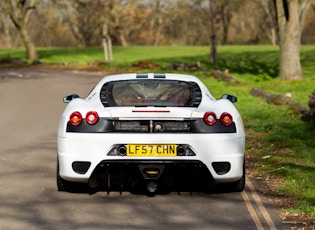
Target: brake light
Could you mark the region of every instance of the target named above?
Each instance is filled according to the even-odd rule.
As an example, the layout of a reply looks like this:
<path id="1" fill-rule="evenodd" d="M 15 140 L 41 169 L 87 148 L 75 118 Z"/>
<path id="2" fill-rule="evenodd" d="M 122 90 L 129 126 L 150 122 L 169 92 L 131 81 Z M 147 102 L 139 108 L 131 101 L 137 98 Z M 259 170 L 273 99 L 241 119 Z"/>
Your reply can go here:
<path id="1" fill-rule="evenodd" d="M 205 113 L 203 118 L 205 123 L 211 126 L 215 124 L 217 120 L 216 114 L 213 112 L 207 112 Z"/>
<path id="2" fill-rule="evenodd" d="M 76 126 L 80 125 L 82 121 L 82 117 L 81 113 L 76 111 L 77 112 L 73 112 L 70 116 L 69 122 L 74 126 Z"/>
<path id="3" fill-rule="evenodd" d="M 226 112 L 225 112 L 221 114 L 220 119 L 221 123 L 225 126 L 228 126 L 232 124 L 233 120 L 232 115 Z"/>
<path id="4" fill-rule="evenodd" d="M 98 113 L 95 111 L 89 111 L 86 115 L 86 122 L 91 125 L 95 124 L 99 119 Z"/>

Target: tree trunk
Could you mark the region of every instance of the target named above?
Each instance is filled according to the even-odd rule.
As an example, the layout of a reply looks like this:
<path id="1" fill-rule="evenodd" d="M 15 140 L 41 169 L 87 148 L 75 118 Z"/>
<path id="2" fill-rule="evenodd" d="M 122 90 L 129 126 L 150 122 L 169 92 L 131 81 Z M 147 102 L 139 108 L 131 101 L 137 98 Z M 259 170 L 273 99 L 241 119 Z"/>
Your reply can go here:
<path id="1" fill-rule="evenodd" d="M 211 63 L 215 65 L 216 67 L 218 64 L 217 48 L 216 37 L 214 21 L 215 16 L 214 13 L 214 4 L 212 0 L 209 0 L 210 10 L 211 23 L 211 27 L 210 48 L 210 55 Z"/>
<path id="2" fill-rule="evenodd" d="M 155 12 L 153 22 L 154 23 L 156 27 L 156 31 L 155 35 L 154 44 L 152 45 L 157 46 L 158 46 L 161 36 L 161 28 L 163 23 L 163 19 L 161 13 L 161 7 L 160 0 L 157 0 L 156 3 L 155 8 Z"/>
<path id="3" fill-rule="evenodd" d="M 270 28 L 269 33 L 267 33 L 267 35 L 272 45 L 275 46 L 277 45 L 277 40 L 276 29 L 274 28 Z"/>
<path id="4" fill-rule="evenodd" d="M 111 63 L 113 59 L 112 50 L 112 46 L 111 39 L 108 33 L 108 27 L 107 23 L 105 23 L 103 24 L 102 33 L 102 37 L 104 50 L 104 54 L 105 62 L 107 62 Z"/>
<path id="5" fill-rule="evenodd" d="M 220 16 L 222 23 L 222 44 L 227 44 L 228 42 L 228 35 L 229 29 L 231 18 L 232 17 L 231 14 L 230 10 L 224 3 L 220 5 Z"/>
<path id="6" fill-rule="evenodd" d="M 30 37 L 28 33 L 28 30 L 24 27 L 26 26 L 22 26 L 19 31 L 22 40 L 25 48 L 26 48 L 27 56 L 30 61 L 35 62 L 39 60 L 38 57 L 38 55 L 35 46 Z"/>
<path id="7" fill-rule="evenodd" d="M 276 16 L 275 18 L 276 13 L 273 9 L 273 12 L 270 8 L 270 5 L 271 1 L 257 1 L 258 7 L 260 7 L 263 13 L 262 16 L 265 17 L 263 27 L 272 45 L 275 46 L 277 45 L 277 25 Z"/>
<path id="8" fill-rule="evenodd" d="M 314 92 L 310 95 L 309 96 L 309 104 L 311 116 L 312 120 L 315 122 L 315 91 L 312 91 Z"/>
<path id="9" fill-rule="evenodd" d="M 308 9 L 310 5 L 310 0 L 276 0 L 277 17 L 279 29 L 280 61 L 279 73 L 281 80 L 295 80 L 304 78 L 300 62 L 300 47 L 302 28 L 305 16 Z"/>
<path id="10" fill-rule="evenodd" d="M 7 0 L 5 1 L 6 7 L 7 13 L 8 13 L 13 23 L 21 37 L 23 43 L 25 47 L 27 54 L 27 58 L 32 62 L 38 61 L 38 57 L 37 52 L 35 46 L 30 37 L 28 32 L 27 25 L 29 23 L 31 14 L 32 14 L 41 0 L 21 1 Z"/>
<path id="11" fill-rule="evenodd" d="M 119 28 L 117 30 L 119 35 L 119 39 L 121 43 L 121 44 L 123 47 L 127 47 L 128 45 L 126 38 L 124 34 L 124 33 L 123 29 Z"/>

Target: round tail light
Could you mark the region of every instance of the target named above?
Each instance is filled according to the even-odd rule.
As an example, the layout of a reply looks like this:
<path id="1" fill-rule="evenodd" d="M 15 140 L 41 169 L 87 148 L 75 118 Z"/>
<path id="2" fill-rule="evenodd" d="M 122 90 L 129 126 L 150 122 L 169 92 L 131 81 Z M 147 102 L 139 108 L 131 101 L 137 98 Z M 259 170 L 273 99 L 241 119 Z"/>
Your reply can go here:
<path id="1" fill-rule="evenodd" d="M 213 112 L 207 112 L 205 113 L 203 118 L 205 123 L 211 126 L 215 124 L 217 120 L 216 114 Z"/>
<path id="2" fill-rule="evenodd" d="M 82 117 L 81 113 L 76 111 L 77 112 L 73 112 L 70 116 L 69 122 L 74 126 L 76 126 L 80 125 L 82 121 Z"/>
<path id="3" fill-rule="evenodd" d="M 233 120 L 232 115 L 226 112 L 225 112 L 221 114 L 220 119 L 221 123 L 225 126 L 228 126 L 232 124 Z"/>
<path id="4" fill-rule="evenodd" d="M 98 113 L 95 111 L 89 111 L 86 115 L 86 122 L 91 125 L 95 124 L 99 119 Z"/>

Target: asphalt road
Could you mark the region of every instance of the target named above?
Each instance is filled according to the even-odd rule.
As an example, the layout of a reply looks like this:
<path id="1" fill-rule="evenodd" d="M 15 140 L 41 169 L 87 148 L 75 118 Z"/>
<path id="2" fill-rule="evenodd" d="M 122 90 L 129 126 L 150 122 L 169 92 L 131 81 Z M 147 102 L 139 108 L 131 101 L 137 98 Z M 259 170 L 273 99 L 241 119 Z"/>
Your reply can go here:
<path id="1" fill-rule="evenodd" d="M 0 229 L 130 229 L 234 229 L 286 229 L 270 201 L 264 197 L 258 195 L 250 181 L 243 193 L 213 193 L 209 194 L 199 193 L 174 193 L 152 197 L 131 194 L 127 192 L 119 193 L 114 191 L 108 195 L 106 192 L 98 192 L 92 195 L 57 192 L 55 177 L 56 173 L 56 137 L 59 117 L 65 106 L 62 102 L 63 96 L 73 93 L 77 93 L 84 97 L 101 78 L 100 74 L 84 73 L 76 73 L 63 71 L 20 69 L 0 69 L 0 185 Z"/>

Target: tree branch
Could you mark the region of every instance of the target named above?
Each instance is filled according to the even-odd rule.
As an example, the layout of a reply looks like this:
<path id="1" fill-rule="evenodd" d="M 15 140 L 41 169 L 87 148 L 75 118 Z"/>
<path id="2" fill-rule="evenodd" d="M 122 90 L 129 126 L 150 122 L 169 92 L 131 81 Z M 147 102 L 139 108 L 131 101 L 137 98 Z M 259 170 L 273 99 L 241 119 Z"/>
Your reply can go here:
<path id="1" fill-rule="evenodd" d="M 20 29 L 21 26 L 18 20 L 16 14 L 17 14 L 16 10 L 17 12 L 17 6 L 15 6 L 13 2 L 9 0 L 5 0 L 5 4 L 7 12 L 8 12 L 9 16 L 12 21 L 14 25 L 17 29 Z"/>

